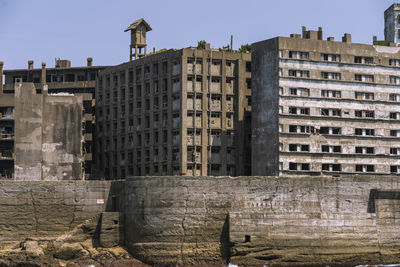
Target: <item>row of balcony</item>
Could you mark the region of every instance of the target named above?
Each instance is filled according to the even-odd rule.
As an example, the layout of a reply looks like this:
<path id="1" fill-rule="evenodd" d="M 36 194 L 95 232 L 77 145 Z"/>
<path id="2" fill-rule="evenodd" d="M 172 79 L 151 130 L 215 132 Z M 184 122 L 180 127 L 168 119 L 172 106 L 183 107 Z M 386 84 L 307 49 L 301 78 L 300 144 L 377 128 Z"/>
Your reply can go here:
<path id="1" fill-rule="evenodd" d="M 190 74 L 202 74 L 202 64 L 187 63 L 187 73 Z M 221 65 L 219 65 L 211 64 L 211 68 L 210 69 L 211 75 L 221 75 Z M 225 72 L 227 76 L 234 76 L 235 70 L 235 66 L 232 62 L 231 65 L 225 67 Z"/>
<path id="2" fill-rule="evenodd" d="M 188 116 L 187 119 L 187 127 L 190 128 L 196 127 L 197 128 L 201 128 L 202 126 L 202 120 L 201 116 L 196 116 L 194 119 L 194 116 Z M 221 128 L 222 124 L 222 118 L 220 117 L 211 117 L 210 120 L 210 127 L 213 128 Z M 233 119 L 232 117 L 227 117 L 226 120 L 226 126 L 225 124 L 226 129 L 233 129 L 234 126 Z"/>

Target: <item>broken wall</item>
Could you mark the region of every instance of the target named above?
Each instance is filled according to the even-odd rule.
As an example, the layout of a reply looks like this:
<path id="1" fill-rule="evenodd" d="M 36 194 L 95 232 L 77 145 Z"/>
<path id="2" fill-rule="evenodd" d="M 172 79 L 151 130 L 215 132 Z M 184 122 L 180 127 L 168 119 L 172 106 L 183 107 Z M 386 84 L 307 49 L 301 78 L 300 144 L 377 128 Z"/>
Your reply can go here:
<path id="1" fill-rule="evenodd" d="M 83 139 L 82 128 L 83 100 L 82 96 L 64 95 L 43 95 L 43 124 L 42 147 L 43 168 L 42 177 L 43 180 L 77 180 L 82 179 L 82 149 Z"/>
<path id="2" fill-rule="evenodd" d="M 14 173 L 16 180 L 42 180 L 42 124 L 42 100 L 43 102 L 42 95 L 37 95 L 35 87 L 33 83 L 16 83 L 15 88 L 15 98 L 14 119 L 15 123 L 14 129 L 15 139 L 14 143 L 15 161 L 15 168 Z"/>
<path id="3" fill-rule="evenodd" d="M 43 94 L 36 94 L 36 90 L 33 83 L 17 83 L 15 89 L 15 107 L 14 111 L 15 121 L 15 180 L 79 180 L 83 179 L 83 173 L 82 169 L 83 155 L 82 149 L 83 143 L 83 131 L 82 127 L 83 115 L 83 97 L 65 94 L 48 95 L 46 84 L 43 90 Z"/>

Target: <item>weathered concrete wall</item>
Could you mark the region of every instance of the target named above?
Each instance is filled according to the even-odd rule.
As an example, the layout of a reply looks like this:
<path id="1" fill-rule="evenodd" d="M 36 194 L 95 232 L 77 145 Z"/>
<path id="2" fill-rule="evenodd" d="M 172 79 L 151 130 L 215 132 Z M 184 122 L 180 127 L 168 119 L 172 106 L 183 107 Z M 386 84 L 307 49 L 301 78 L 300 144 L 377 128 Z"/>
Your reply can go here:
<path id="1" fill-rule="evenodd" d="M 279 84 L 278 39 L 273 39 L 268 42 L 261 42 L 252 44 L 252 120 L 251 124 L 252 126 L 252 175 L 279 175 L 279 137 L 277 134 L 279 131 L 279 112 L 278 107 L 279 99 L 278 90 Z"/>
<path id="2" fill-rule="evenodd" d="M 87 220 L 98 216 L 105 210 L 110 186 L 110 182 L 96 181 L 60 181 L 55 182 L 49 181 L 45 182 L 37 181 L 0 181 L 0 247 L 9 243 L 20 242 L 29 237 L 51 238 L 62 234 L 72 229 L 77 225 Z M 98 204 L 98 199 L 105 199 L 104 204 Z"/>
<path id="3" fill-rule="evenodd" d="M 396 192 L 400 192 L 400 185 L 397 177 L 351 176 L 338 178 L 328 177 L 302 177 L 241 177 L 237 178 L 225 177 L 152 177 L 134 178 L 126 182 L 114 184 L 114 190 L 122 191 L 119 207 L 124 215 L 125 235 L 126 244 L 134 256 L 149 263 L 175 263 L 187 265 L 220 265 L 227 260 L 247 266 L 272 262 L 288 263 L 301 262 L 313 263 L 318 262 L 332 263 L 349 262 L 381 262 L 400 261 L 400 256 L 396 251 L 400 245 L 399 233 L 396 229 L 399 225 L 399 201 Z"/>
<path id="4" fill-rule="evenodd" d="M 66 94 L 50 95 L 47 94 L 47 86 L 45 85 L 43 89 L 43 94 L 36 94 L 36 90 L 33 83 L 17 83 L 15 87 L 15 106 L 14 110 L 15 122 L 15 180 L 82 180 L 83 144 L 84 140 L 82 127 L 83 119 L 83 96 L 65 95 Z"/>
<path id="5" fill-rule="evenodd" d="M 14 130 L 15 138 L 14 145 L 15 159 L 15 169 L 14 174 L 16 180 L 41 180 L 42 162 L 42 155 L 41 151 L 42 147 L 42 95 L 36 95 L 36 90 L 33 83 L 15 84 L 15 101 L 14 116 L 15 126 Z"/>
<path id="6" fill-rule="evenodd" d="M 297 176 L 288 177 L 139 177 L 124 181 L 105 182 L 99 181 L 76 181 L 18 182 L 0 181 L 0 246 L 14 242 L 19 242 L 28 237 L 52 238 L 70 230 L 75 226 L 106 211 L 107 215 L 100 231 L 104 235 L 103 241 L 111 246 L 117 244 L 119 238 L 123 238 L 133 256 L 147 263 L 192 266 L 221 266 L 228 261 L 247 266 L 262 266 L 266 263 L 275 263 L 291 265 L 295 263 L 384 263 L 400 261 L 398 249 L 400 245 L 399 221 L 400 185 L 397 176 L 356 176 L 328 177 Z M 99 199 L 104 199 L 104 204 L 97 204 Z M 120 229 L 115 225 L 123 225 Z"/>
<path id="7" fill-rule="evenodd" d="M 72 179 L 77 180 L 82 179 L 82 163 L 83 157 L 82 152 L 83 136 L 82 131 L 83 97 L 70 95 L 43 95 L 43 124 L 42 149 L 43 165 L 42 180 L 54 180 L 61 179 L 65 180 Z"/>

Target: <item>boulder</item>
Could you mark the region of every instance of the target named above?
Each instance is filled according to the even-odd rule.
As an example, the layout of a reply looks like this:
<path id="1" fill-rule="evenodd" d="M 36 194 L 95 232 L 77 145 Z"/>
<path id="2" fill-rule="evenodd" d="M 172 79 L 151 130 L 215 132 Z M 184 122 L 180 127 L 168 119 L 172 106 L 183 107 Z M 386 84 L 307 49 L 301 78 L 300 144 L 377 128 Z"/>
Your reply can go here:
<path id="1" fill-rule="evenodd" d="M 28 240 L 23 243 L 22 248 L 24 250 L 29 254 L 38 257 L 44 255 L 43 249 L 40 247 L 37 241 Z"/>
<path id="2" fill-rule="evenodd" d="M 66 260 L 73 259 L 85 256 L 87 256 L 88 252 L 87 251 L 83 249 L 82 245 L 78 243 L 64 243 L 66 244 L 62 244 L 60 248 L 55 252 L 53 256 L 60 259 Z"/>

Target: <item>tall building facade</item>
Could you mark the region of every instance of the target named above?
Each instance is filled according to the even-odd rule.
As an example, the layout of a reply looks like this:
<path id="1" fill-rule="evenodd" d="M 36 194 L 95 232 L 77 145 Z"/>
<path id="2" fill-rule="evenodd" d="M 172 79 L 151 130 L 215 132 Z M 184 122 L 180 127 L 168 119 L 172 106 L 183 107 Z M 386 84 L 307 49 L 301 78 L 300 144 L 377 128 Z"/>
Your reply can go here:
<path id="1" fill-rule="evenodd" d="M 280 37 L 252 44 L 253 83 L 252 138 L 252 175 L 276 175 L 280 173 L 296 173 L 313 172 L 321 174 L 354 173 L 364 173 L 387 174 L 400 172 L 400 51 L 398 47 L 361 44 L 351 43 L 351 34 L 345 34 L 340 42 L 335 42 L 333 38 L 323 39 L 321 27 L 318 31 L 308 31 L 303 27 L 303 35 L 293 34 L 290 38 Z"/>
<path id="2" fill-rule="evenodd" d="M 250 136 L 251 87 L 250 54 L 211 50 L 207 44 L 206 49 L 200 50 L 193 48 L 167 51 L 150 55 L 113 67 L 101 71 L 96 89 L 96 131 L 98 135 L 96 146 L 97 152 L 97 165 L 103 177 L 115 179 L 133 175 L 242 175 L 250 173 L 250 145 L 247 141 Z"/>
<path id="3" fill-rule="evenodd" d="M 95 83 L 99 70 L 106 68 L 104 66 L 92 66 L 92 58 L 87 58 L 87 66 L 83 67 L 71 67 L 71 62 L 68 60 L 56 60 L 54 68 L 46 68 L 46 64 L 42 63 L 42 68 L 34 69 L 34 61 L 28 61 L 28 69 L 5 70 L 1 67 L 0 77 L 3 78 L 3 72 L 5 77 L 5 84 L 1 83 L 0 108 L 2 116 L 0 120 L 0 131 L 2 135 L 0 139 L 0 151 L 2 155 L 0 159 L 1 173 L 3 178 L 15 178 L 15 149 L 16 145 L 15 138 L 15 130 L 21 122 L 14 121 L 14 108 L 21 103 L 17 103 L 21 99 L 14 97 L 16 81 L 23 83 L 32 84 L 37 95 L 41 94 L 45 84 L 49 95 L 46 99 L 51 99 L 50 95 L 58 94 L 58 100 L 61 101 L 60 92 L 65 94 L 65 105 L 68 105 L 68 94 L 81 97 L 83 102 L 83 107 L 84 113 L 82 118 L 83 126 L 82 125 L 84 139 L 82 144 L 83 154 L 83 173 L 85 179 L 91 179 L 92 169 L 92 157 L 94 133 L 95 95 Z M 56 120 L 53 124 L 57 124 Z M 65 114 L 65 119 L 68 114 Z M 38 96 L 32 96 L 37 98 Z"/>

